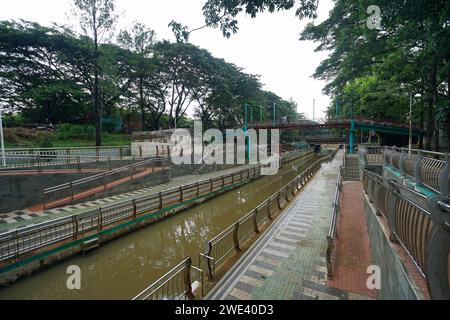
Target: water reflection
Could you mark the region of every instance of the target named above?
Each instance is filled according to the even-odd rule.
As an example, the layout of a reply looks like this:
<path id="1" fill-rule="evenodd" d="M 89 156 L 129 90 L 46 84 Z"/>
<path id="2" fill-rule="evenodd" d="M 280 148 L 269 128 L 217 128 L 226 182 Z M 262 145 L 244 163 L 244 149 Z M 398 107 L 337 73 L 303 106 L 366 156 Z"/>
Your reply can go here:
<path id="1" fill-rule="evenodd" d="M 0 290 L 0 299 L 129 299 L 133 297 L 149 284 L 161 276 L 187 256 L 193 257 L 195 264 L 199 253 L 204 251 L 206 242 L 266 199 L 298 174 L 295 169 L 300 170 L 313 162 L 317 158 L 309 159 L 307 164 L 299 162 L 286 166 L 275 176 L 264 177 L 252 183 L 232 191 L 158 223 L 147 227 L 104 245 L 99 249 L 83 256 L 79 255 L 44 270 L 27 279 L 20 281 L 9 287 Z M 65 270 L 71 265 L 78 265 L 81 269 L 81 290 L 68 290 L 66 286 L 68 275 Z"/>

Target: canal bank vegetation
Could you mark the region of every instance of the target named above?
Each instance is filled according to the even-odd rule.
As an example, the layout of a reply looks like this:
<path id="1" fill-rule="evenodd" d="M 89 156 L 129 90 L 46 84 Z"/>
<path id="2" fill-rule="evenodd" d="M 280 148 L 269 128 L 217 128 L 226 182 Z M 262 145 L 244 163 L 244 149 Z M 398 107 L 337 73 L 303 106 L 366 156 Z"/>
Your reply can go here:
<path id="1" fill-rule="evenodd" d="M 94 126 L 61 125 L 57 127 L 56 131 L 39 130 L 27 128 L 4 128 L 4 134 L 5 144 L 7 148 L 21 148 L 25 147 L 40 148 L 65 147 L 84 147 L 95 146 L 95 130 Z M 127 134 L 102 132 L 102 137 L 104 145 L 109 146 L 129 146 L 132 140 L 132 136 Z"/>

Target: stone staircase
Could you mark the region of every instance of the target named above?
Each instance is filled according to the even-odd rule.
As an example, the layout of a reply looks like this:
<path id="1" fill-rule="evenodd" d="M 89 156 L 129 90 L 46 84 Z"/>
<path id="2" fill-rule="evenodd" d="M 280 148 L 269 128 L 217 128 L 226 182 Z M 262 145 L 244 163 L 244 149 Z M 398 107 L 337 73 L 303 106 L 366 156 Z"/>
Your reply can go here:
<path id="1" fill-rule="evenodd" d="M 343 180 L 346 181 L 360 181 L 359 164 L 359 159 L 358 155 L 346 155 L 344 171 Z"/>

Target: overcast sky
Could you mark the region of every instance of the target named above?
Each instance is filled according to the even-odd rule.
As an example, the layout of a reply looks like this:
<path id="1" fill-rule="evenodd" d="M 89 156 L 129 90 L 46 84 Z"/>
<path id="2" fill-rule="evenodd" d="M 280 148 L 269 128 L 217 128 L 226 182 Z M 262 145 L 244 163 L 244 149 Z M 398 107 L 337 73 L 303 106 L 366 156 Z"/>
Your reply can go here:
<path id="1" fill-rule="evenodd" d="M 207 28 L 192 34 L 190 42 L 208 50 L 215 56 L 244 68 L 246 72 L 260 75 L 265 90 L 270 90 L 287 100 L 292 97 L 299 105 L 299 111 L 304 113 L 311 118 L 313 114 L 313 99 L 316 99 L 316 118 L 324 117 L 324 113 L 330 101 L 329 97 L 322 95 L 322 89 L 326 83 L 311 78 L 315 69 L 323 59 L 327 57 L 327 53 L 314 53 L 315 43 L 297 40 L 307 21 L 299 21 L 292 10 L 270 14 L 258 15 L 256 19 L 252 19 L 243 15 L 239 19 L 239 32 L 228 39 L 224 38 L 219 30 Z M 192 28 L 202 26 L 204 22 L 201 8 L 206 0 L 116 0 L 117 10 L 121 17 L 116 30 L 124 29 L 136 20 L 144 23 L 156 31 L 158 39 L 166 39 L 175 40 L 167 24 L 173 19 Z M 44 25 L 49 25 L 53 22 L 70 24 L 75 26 L 76 22 L 70 15 L 73 0 L 15 0 L 2 2 L 0 13 L 0 20 L 13 19 L 23 19 L 37 22 Z M 320 0 L 319 17 L 317 22 L 326 19 L 333 5 L 332 0 Z"/>

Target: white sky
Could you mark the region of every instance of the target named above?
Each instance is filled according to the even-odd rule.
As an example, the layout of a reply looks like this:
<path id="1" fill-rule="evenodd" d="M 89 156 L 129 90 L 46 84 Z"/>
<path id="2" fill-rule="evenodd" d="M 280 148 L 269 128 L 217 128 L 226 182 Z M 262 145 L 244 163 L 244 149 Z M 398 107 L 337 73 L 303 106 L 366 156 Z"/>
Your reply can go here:
<path id="1" fill-rule="evenodd" d="M 299 105 L 299 110 L 312 119 L 313 111 L 313 99 L 316 99 L 316 118 L 322 118 L 331 99 L 321 93 L 325 83 L 312 78 L 315 69 L 323 59 L 327 58 L 327 53 L 314 53 L 315 43 L 297 40 L 307 21 L 299 21 L 293 10 L 270 14 L 259 14 L 255 20 L 243 15 L 239 18 L 239 32 L 228 39 L 224 38 L 220 30 L 206 28 L 191 35 L 190 42 L 208 50 L 215 56 L 244 68 L 246 72 L 260 75 L 265 90 L 270 90 L 286 100 L 292 97 Z M 116 0 L 117 10 L 120 15 L 117 30 L 125 28 L 136 20 L 144 23 L 156 31 L 158 39 L 175 40 L 167 24 L 173 19 L 192 28 L 204 25 L 204 21 L 201 8 L 206 0 Z M 49 25 L 53 22 L 76 25 L 76 19 L 67 20 L 72 6 L 72 0 L 1 0 L 0 20 L 13 19 L 23 19 L 37 22 L 43 25 Z M 321 0 L 319 8 L 319 21 L 326 19 L 333 5 L 332 0 Z"/>

